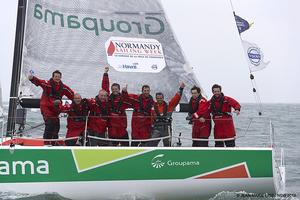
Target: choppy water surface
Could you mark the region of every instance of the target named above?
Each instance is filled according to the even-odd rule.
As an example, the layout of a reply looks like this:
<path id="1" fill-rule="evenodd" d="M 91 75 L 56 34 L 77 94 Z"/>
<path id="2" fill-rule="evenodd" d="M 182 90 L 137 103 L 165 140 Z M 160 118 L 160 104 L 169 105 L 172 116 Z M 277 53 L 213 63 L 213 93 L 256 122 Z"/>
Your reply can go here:
<path id="1" fill-rule="evenodd" d="M 300 150 L 300 104 L 265 104 L 263 114 L 260 118 L 257 113 L 256 105 L 250 104 L 243 104 L 241 115 L 237 117 L 234 117 L 237 131 L 237 146 L 244 146 L 252 147 L 263 146 L 270 146 L 269 127 L 269 121 L 271 120 L 274 125 L 276 136 L 275 138 L 277 147 L 284 149 L 285 153 L 286 177 L 286 193 L 293 194 L 286 197 L 260 197 L 248 195 L 241 195 L 248 193 L 239 192 L 239 193 L 223 191 L 211 199 L 217 200 L 226 199 L 253 199 L 257 200 L 261 199 L 265 200 L 270 199 L 299 199 L 300 193 L 300 158 L 299 154 Z M 26 194 L 18 194 L 7 191 L 1 191 L 0 187 L 0 199 L 26 199 L 41 200 L 57 200 L 66 199 L 57 194 L 42 194 L 35 196 L 30 196 Z M 183 137 L 191 137 L 191 127 L 185 119 L 186 115 L 185 113 L 175 113 L 173 117 L 173 131 L 176 136 L 180 131 Z M 27 124 L 26 128 L 40 124 L 42 120 L 38 110 L 34 112 L 30 111 L 27 115 Z M 43 129 L 43 125 L 33 131 L 24 134 L 32 134 L 32 136 L 42 135 Z M 64 137 L 66 123 L 66 119 L 62 117 L 60 134 Z M 130 194 L 119 199 L 148 199 L 150 198 L 131 196 Z M 182 140 L 182 146 L 191 146 L 191 141 L 189 140 Z M 211 141 L 210 146 L 215 145 Z M 131 124 L 129 120 L 127 124 Z M 130 127 L 128 129 L 130 132 Z"/>

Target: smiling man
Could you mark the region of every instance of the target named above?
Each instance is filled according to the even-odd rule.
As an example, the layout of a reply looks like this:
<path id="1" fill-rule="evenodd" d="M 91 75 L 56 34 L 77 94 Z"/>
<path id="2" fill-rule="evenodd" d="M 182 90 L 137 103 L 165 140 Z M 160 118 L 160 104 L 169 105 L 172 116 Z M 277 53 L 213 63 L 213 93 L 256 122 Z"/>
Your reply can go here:
<path id="1" fill-rule="evenodd" d="M 89 110 L 88 105 L 88 100 L 86 99 L 82 99 L 81 95 L 77 93 L 74 94 L 74 100 L 73 98 L 72 104 L 68 104 L 62 105 L 61 101 L 57 99 L 54 103 L 56 104 L 54 105 L 59 104 L 58 106 L 59 112 L 68 114 L 67 123 L 67 129 L 66 138 L 70 138 L 83 136 L 85 131 L 86 119 Z M 74 146 L 81 143 L 78 142 L 81 142 L 79 138 L 73 138 L 75 139 L 70 139 L 65 141 L 66 146 Z"/>
<path id="2" fill-rule="evenodd" d="M 43 138 L 46 139 L 57 139 L 58 137 L 58 133 L 60 128 L 59 111 L 55 108 L 54 103 L 55 100 L 61 100 L 63 96 L 67 96 L 69 99 L 73 100 L 74 94 L 73 90 L 72 90 L 61 81 L 62 73 L 57 70 L 52 73 L 52 78 L 49 79 L 51 80 L 42 80 L 36 77 L 31 74 L 28 77 L 31 82 L 37 86 L 40 86 L 43 90 L 43 92 L 40 101 L 40 108 L 45 124 L 45 128 Z"/>
<path id="3" fill-rule="evenodd" d="M 212 90 L 213 96 L 209 102 L 210 104 L 210 108 L 209 108 L 213 118 L 214 124 L 214 138 L 217 139 L 229 139 L 231 140 L 221 141 L 216 141 L 215 144 L 216 147 L 224 147 L 224 143 L 227 147 L 234 147 L 235 145 L 235 140 L 234 138 L 236 134 L 231 111 L 234 109 L 234 111 L 238 116 L 240 113 L 241 105 L 234 99 L 230 97 L 226 96 L 222 93 L 222 88 L 219 84 L 215 84 L 212 86 Z"/>
<path id="4" fill-rule="evenodd" d="M 157 101 L 153 103 L 153 106 L 151 110 L 152 128 L 151 138 L 158 138 L 162 137 L 171 136 L 172 114 L 175 108 L 179 103 L 180 102 L 185 85 L 183 82 L 181 82 L 179 88 L 178 92 L 175 95 L 167 104 L 164 99 L 164 94 L 160 92 L 157 92 L 155 96 L 156 100 Z M 147 146 L 158 146 L 159 143 L 161 139 L 157 139 L 159 140 L 155 140 L 147 142 Z M 171 142 L 170 138 L 166 138 L 162 140 L 165 147 L 167 146 L 171 146 Z"/>
<path id="5" fill-rule="evenodd" d="M 150 94 L 150 86 L 148 85 L 143 85 L 142 88 L 142 94 L 138 95 L 134 94 L 129 94 L 129 98 L 132 102 L 132 105 L 134 110 L 132 116 L 132 139 L 138 140 L 149 139 L 151 136 L 151 128 L 152 124 L 151 115 L 151 109 L 154 103 L 153 98 Z M 145 142 L 132 142 L 130 146 L 134 146 L 145 145 Z"/>

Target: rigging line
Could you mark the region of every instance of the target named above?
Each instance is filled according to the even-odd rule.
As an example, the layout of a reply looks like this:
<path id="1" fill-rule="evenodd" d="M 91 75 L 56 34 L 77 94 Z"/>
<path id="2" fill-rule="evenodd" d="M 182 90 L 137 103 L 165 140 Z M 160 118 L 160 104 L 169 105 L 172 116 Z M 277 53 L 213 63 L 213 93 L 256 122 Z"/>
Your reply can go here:
<path id="1" fill-rule="evenodd" d="M 16 137 L 12 140 L 18 140 L 22 139 L 23 140 L 27 140 L 40 141 L 49 142 L 54 141 L 52 142 L 57 141 L 65 141 L 77 139 L 80 137 L 72 137 L 66 138 L 50 139 L 37 138 L 29 137 Z"/>
<path id="2" fill-rule="evenodd" d="M 233 5 L 232 0 L 228 0 L 230 1 L 232 11 L 234 12 L 234 8 Z"/>
<path id="3" fill-rule="evenodd" d="M 260 103 L 261 103 L 261 99 L 260 98 L 258 86 L 255 79 L 254 78 L 254 82 L 257 92 Z"/>
<path id="4" fill-rule="evenodd" d="M 84 141 L 83 146 L 86 146 L 87 132 L 88 120 L 89 114 L 90 116 L 90 111 L 88 111 L 88 114 L 85 119 L 85 124 L 84 137 Z"/>
<path id="5" fill-rule="evenodd" d="M 42 122 L 44 123 L 41 123 L 35 126 L 31 126 L 30 124 L 31 127 L 28 129 L 21 131 L 23 132 L 17 132 L 23 134 L 35 129 L 36 129 L 44 125 L 46 123 Z M 29 125 L 28 123 L 24 125 Z"/>
<path id="6" fill-rule="evenodd" d="M 256 91 L 256 92 L 252 91 L 255 93 L 257 92 L 257 99 L 256 100 L 258 104 L 259 108 L 259 115 L 261 115 L 262 111 L 262 106 L 261 99 L 259 95 L 255 86 L 256 86 L 256 84 L 255 80 L 253 84 L 252 80 L 253 82 L 254 78 L 254 76 L 252 75 L 251 69 L 249 64 L 247 65 L 249 70 L 250 76 L 252 76 L 253 76 L 253 79 L 252 77 L 250 78 L 251 80 L 252 85 L 254 89 L 255 87 Z M 241 42 L 244 53 L 246 54 L 245 50 L 243 46 L 243 42 L 242 44 L 243 41 L 240 33 L 238 34 Z M 234 8 L 232 2 L 232 0 L 229 0 L 231 7 L 233 13 L 235 13 Z M 234 15 L 234 19 L 235 21 L 235 17 Z M 248 59 L 247 57 L 246 59 Z M 254 95 L 255 97 L 255 94 Z"/>
<path id="7" fill-rule="evenodd" d="M 255 90 L 255 93 L 253 90 L 257 103 L 258 101 L 258 108 L 259 106 L 258 110 L 260 114 L 261 115 L 263 108 L 262 109 L 262 104 L 261 99 L 259 94 L 259 90 L 255 79 L 254 78 L 252 79 L 251 80 L 252 85 Z"/>
<path id="8" fill-rule="evenodd" d="M 28 123 L 25 123 L 25 125 L 30 126 L 30 128 L 22 131 L 16 132 L 16 134 L 23 134 L 35 129 L 39 128 L 44 125 L 45 125 L 45 122 L 41 122 L 43 123 L 39 123 L 38 125 L 33 126 Z M 63 118 L 67 117 L 64 115 L 62 115 L 57 118 Z M 38 130 L 43 130 L 41 129 L 40 129 Z"/>
<path id="9" fill-rule="evenodd" d="M 246 136 L 248 133 L 248 131 L 252 123 L 253 119 L 254 118 L 250 118 L 250 120 L 248 124 L 247 129 L 245 130 L 243 135 L 238 137 L 238 138 L 245 137 L 246 137 Z"/>
<path id="10" fill-rule="evenodd" d="M 45 124 L 43 121 L 41 124 L 40 122 L 37 126 L 36 124 L 35 126 L 28 123 L 24 124 L 30 126 L 29 128 L 31 128 L 28 130 L 37 128 Z"/>
<path id="11" fill-rule="evenodd" d="M 181 139 L 195 141 L 227 141 L 236 139 L 238 137 L 234 137 L 221 139 L 207 138 L 209 139 L 203 138 L 193 138 L 185 137 L 179 136 L 181 137 L 173 135 L 172 137 L 175 138 L 179 139 L 179 138 Z"/>
<path id="12" fill-rule="evenodd" d="M 154 138 L 146 139 L 125 139 L 119 138 L 121 139 L 111 138 L 105 138 L 89 135 L 88 134 L 87 138 L 90 138 L 98 140 L 106 141 L 110 141 L 125 142 L 147 142 L 152 141 L 161 140 L 173 137 L 175 137 L 170 135 L 167 136 Z"/>

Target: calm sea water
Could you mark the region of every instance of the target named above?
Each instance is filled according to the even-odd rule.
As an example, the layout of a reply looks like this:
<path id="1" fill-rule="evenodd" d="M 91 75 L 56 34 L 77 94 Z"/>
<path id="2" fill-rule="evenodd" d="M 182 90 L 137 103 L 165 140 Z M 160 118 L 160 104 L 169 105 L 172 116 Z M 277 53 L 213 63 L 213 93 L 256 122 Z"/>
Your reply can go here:
<path id="1" fill-rule="evenodd" d="M 237 197 L 237 193 L 224 191 L 211 198 L 216 200 L 223 199 L 265 199 L 299 199 L 300 195 L 300 158 L 299 154 L 300 150 L 300 104 L 267 104 L 263 105 L 263 115 L 258 117 L 257 106 L 253 104 L 242 104 L 242 111 L 240 116 L 235 116 L 234 118 L 237 131 L 237 146 L 251 147 L 270 146 L 269 131 L 270 119 L 275 127 L 275 140 L 278 148 L 283 148 L 285 153 L 286 177 L 286 193 L 295 194 L 297 197 L 281 198 L 259 198 L 255 197 L 239 198 Z M 58 194 L 41 194 L 37 196 L 29 196 L 25 194 L 17 194 L 6 191 L 1 191 L 0 187 L 0 199 L 15 199 L 54 200 L 65 199 Z M 38 126 L 42 121 L 39 111 L 29 111 L 27 114 L 27 125 L 24 134 L 28 136 L 42 136 L 43 130 L 43 125 L 37 128 L 26 132 L 30 127 Z M 183 137 L 191 137 L 191 127 L 185 119 L 186 115 L 185 113 L 174 113 L 173 120 L 173 131 L 176 136 L 180 131 Z M 61 129 L 60 134 L 64 137 L 66 122 L 66 118 L 62 118 L 61 123 Z M 189 140 L 182 140 L 183 146 L 191 146 L 191 141 Z M 125 199 L 140 199 L 138 198 L 129 196 Z M 209 146 L 213 146 L 212 141 Z M 130 124 L 130 119 L 127 123 Z M 172 142 L 177 142 L 176 140 Z"/>

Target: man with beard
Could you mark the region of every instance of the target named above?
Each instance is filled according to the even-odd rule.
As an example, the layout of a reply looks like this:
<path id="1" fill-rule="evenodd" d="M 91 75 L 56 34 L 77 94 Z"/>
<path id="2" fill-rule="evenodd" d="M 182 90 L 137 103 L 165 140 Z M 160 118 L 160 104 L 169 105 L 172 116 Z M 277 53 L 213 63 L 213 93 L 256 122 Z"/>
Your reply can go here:
<path id="1" fill-rule="evenodd" d="M 114 83 L 110 86 L 112 91 L 109 97 L 109 114 L 108 133 L 108 137 L 112 139 L 128 139 L 127 124 L 127 116 L 125 110 L 132 107 L 132 106 L 128 101 L 127 85 L 125 88 L 124 87 L 121 94 L 120 90 L 120 86 L 118 83 Z M 129 142 L 127 140 L 126 142 L 122 141 L 113 141 L 110 143 L 114 146 L 119 145 L 125 146 L 129 146 Z"/>
<path id="2" fill-rule="evenodd" d="M 154 102 L 152 97 L 150 94 L 150 86 L 148 85 L 143 85 L 142 88 L 142 94 L 138 95 L 134 94 L 129 94 L 129 99 L 131 100 L 132 104 L 134 110 L 132 116 L 132 139 L 136 140 L 140 140 L 149 139 L 151 136 L 151 127 L 152 123 L 151 118 L 151 109 L 153 105 Z M 133 142 L 132 141 L 131 146 L 140 146 L 140 145 L 144 146 L 145 142 L 140 141 L 142 142 Z"/>
<path id="3" fill-rule="evenodd" d="M 227 139 L 232 138 L 231 140 L 223 141 L 216 141 L 215 144 L 216 147 L 224 147 L 224 143 L 227 147 L 234 147 L 235 145 L 235 140 L 234 138 L 236 134 L 231 112 L 233 108 L 235 113 L 238 115 L 240 114 L 241 105 L 234 99 L 230 97 L 224 95 L 221 91 L 222 89 L 220 85 L 216 84 L 212 85 L 212 90 L 213 96 L 209 102 L 210 104 L 210 111 L 212 115 L 214 123 L 214 138 L 217 139 Z"/>

